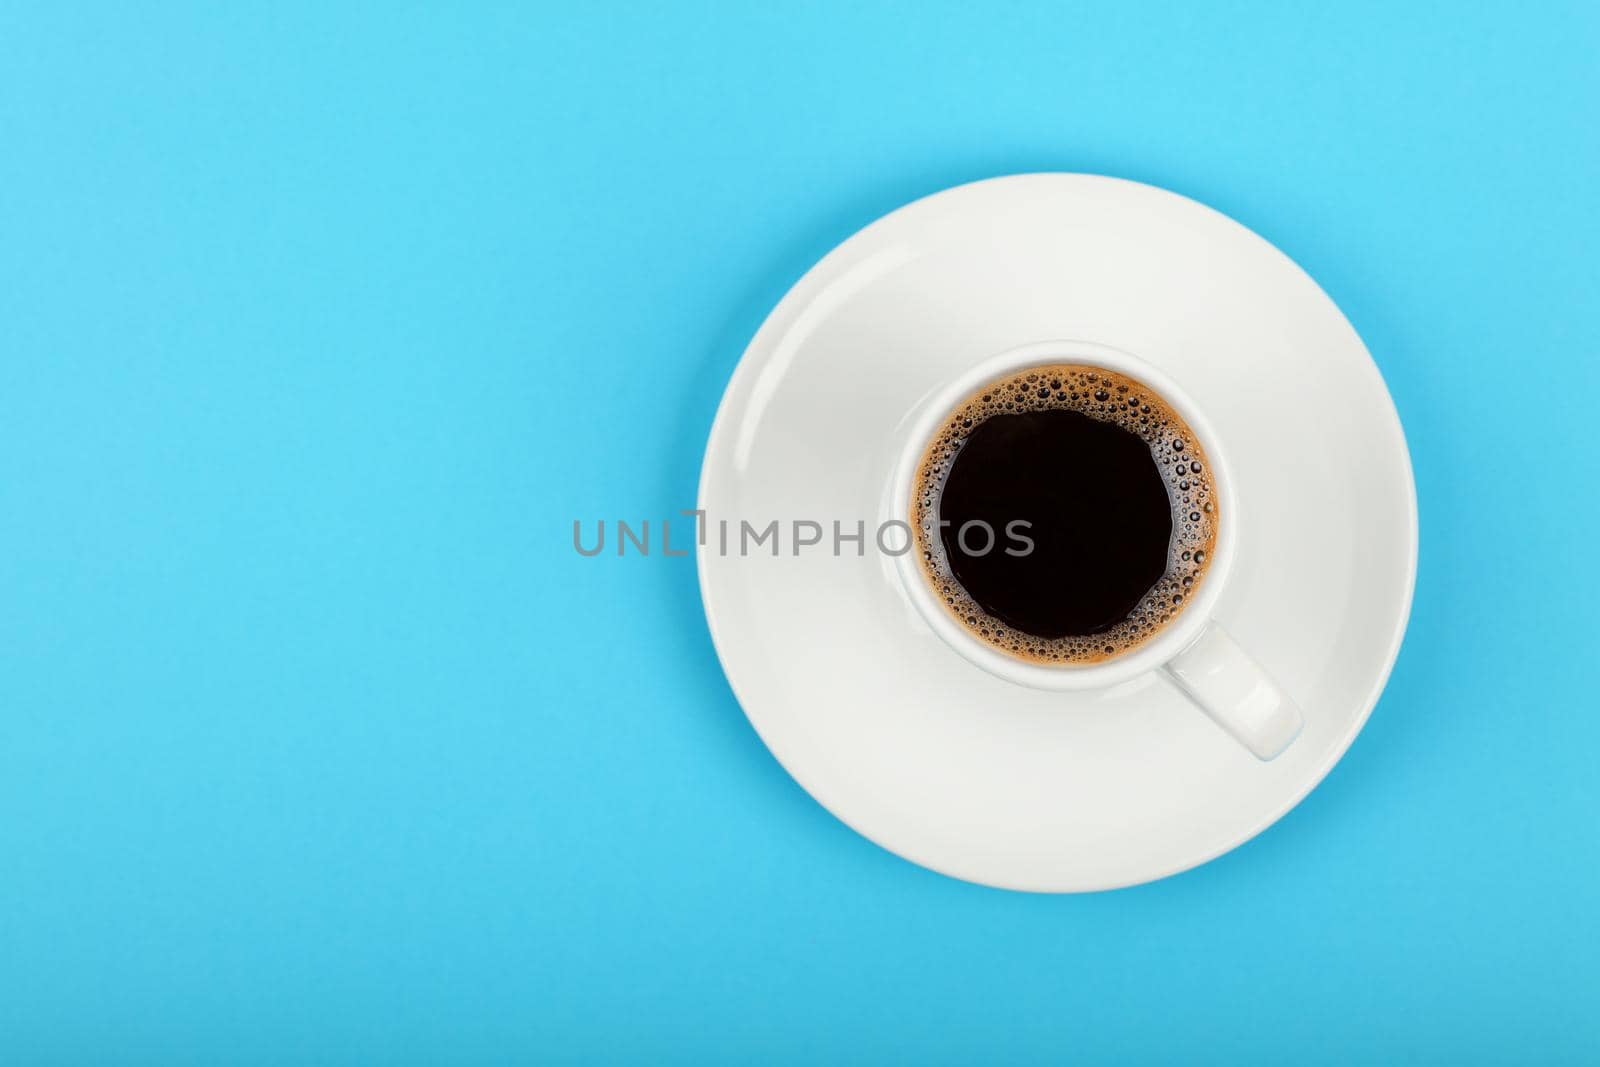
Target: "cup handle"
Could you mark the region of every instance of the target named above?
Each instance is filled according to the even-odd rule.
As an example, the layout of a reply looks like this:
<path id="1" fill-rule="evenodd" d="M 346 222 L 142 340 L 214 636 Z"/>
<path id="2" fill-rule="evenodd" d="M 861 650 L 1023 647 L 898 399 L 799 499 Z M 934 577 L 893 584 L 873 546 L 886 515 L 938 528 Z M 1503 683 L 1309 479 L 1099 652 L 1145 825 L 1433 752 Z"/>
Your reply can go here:
<path id="1" fill-rule="evenodd" d="M 1182 690 L 1220 727 L 1264 762 L 1282 753 L 1301 731 L 1304 719 L 1299 708 L 1255 660 L 1248 656 L 1216 621 L 1212 619 L 1199 636 L 1164 667 Z"/>

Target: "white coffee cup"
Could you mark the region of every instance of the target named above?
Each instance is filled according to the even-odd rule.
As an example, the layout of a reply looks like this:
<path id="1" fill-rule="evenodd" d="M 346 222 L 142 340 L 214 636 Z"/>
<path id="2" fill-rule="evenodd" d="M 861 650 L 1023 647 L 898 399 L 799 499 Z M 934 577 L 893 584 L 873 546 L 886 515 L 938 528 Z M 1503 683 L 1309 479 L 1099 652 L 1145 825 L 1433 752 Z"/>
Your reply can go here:
<path id="1" fill-rule="evenodd" d="M 1256 661 L 1246 654 L 1211 616 L 1228 578 L 1235 552 L 1237 515 L 1233 484 L 1224 450 L 1206 419 L 1180 387 L 1156 368 L 1120 350 L 1094 343 L 1062 340 L 1025 345 L 981 362 L 934 393 L 913 419 L 893 475 L 891 517 L 905 522 L 910 515 L 910 495 L 920 461 L 929 442 L 956 407 L 988 382 L 1031 367 L 1052 364 L 1076 364 L 1108 369 L 1142 382 L 1165 400 L 1191 428 L 1208 460 L 1218 504 L 1218 532 L 1205 579 L 1184 611 L 1151 638 L 1130 651 L 1101 662 L 1083 665 L 1048 665 L 1012 657 L 974 635 L 948 612 L 929 582 L 917 552 L 902 553 L 894 562 L 914 606 L 938 635 L 957 652 L 982 669 L 1014 683 L 1039 689 L 1063 691 L 1105 688 L 1151 672 L 1163 672 L 1217 724 L 1261 760 L 1270 760 L 1284 751 L 1300 731 L 1304 719 L 1298 707 Z"/>

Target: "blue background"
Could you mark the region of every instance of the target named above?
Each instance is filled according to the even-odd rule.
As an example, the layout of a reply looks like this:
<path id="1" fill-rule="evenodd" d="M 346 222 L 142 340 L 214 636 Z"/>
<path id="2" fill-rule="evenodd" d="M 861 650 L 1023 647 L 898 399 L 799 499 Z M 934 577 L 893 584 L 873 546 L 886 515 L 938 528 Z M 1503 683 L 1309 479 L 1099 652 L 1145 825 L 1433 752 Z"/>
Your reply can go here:
<path id="1" fill-rule="evenodd" d="M 12 1063 L 584 1060 L 961 1061 L 1575 1061 L 1600 1057 L 1595 539 L 1597 479 L 1600 9 L 1592 5 L 1192 5 L 850 4 L 758 11 L 742 5 L 5 5 L 0 20 L 0 1058 Z M 722 386 L 763 315 L 806 267 L 859 226 L 912 198 L 980 176 L 1047 168 L 1111 173 L 1172 188 L 1233 214 L 1304 264 L 1362 332 L 1391 386 L 1412 445 L 1421 505 L 1421 570 L 1409 639 L 1370 726 L 1322 787 L 1266 835 L 1206 867 L 1148 887 L 1086 897 L 1019 896 L 923 872 L 855 836 L 789 781 L 749 728 L 723 680 L 702 621 L 692 560 L 579 558 L 570 547 L 573 518 L 664 517 L 693 502 L 702 448 Z"/>

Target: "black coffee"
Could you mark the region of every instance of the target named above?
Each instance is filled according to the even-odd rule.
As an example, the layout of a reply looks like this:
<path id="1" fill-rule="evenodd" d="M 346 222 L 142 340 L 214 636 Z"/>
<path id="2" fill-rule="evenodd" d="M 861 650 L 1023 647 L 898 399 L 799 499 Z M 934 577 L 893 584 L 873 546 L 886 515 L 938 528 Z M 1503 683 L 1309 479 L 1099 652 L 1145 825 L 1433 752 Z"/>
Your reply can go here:
<path id="1" fill-rule="evenodd" d="M 1213 552 L 1218 514 L 1208 463 L 1188 426 L 1156 393 L 1130 377 L 1087 366 L 1055 365 L 1028 369 L 987 385 L 959 405 L 932 440 L 919 470 L 910 517 L 927 576 L 958 620 L 987 642 L 1021 658 L 1058 663 L 1097 662 L 1131 650 L 1161 630 L 1197 591 Z"/>

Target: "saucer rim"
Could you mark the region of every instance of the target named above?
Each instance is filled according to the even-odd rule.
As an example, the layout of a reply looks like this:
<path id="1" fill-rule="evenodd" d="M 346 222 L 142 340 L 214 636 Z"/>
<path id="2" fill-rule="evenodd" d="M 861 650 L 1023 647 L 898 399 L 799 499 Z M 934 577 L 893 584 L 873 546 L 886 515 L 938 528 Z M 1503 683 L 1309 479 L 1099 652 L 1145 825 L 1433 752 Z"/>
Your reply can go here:
<path id="1" fill-rule="evenodd" d="M 1085 172 L 1029 171 L 994 176 L 947 187 L 908 202 L 866 223 L 833 246 L 789 286 L 749 339 L 726 383 L 708 434 L 697 487 L 697 506 L 704 509 L 714 456 L 728 446 L 723 441 L 731 421 L 730 402 L 743 378 L 755 372 L 752 353 L 764 336 L 798 302 L 809 297 L 810 285 L 833 263 L 890 221 L 915 211 L 923 211 L 976 189 L 1045 181 L 1120 185 L 1174 199 L 1217 217 L 1299 273 L 1355 337 L 1384 402 L 1382 408 L 1399 446 L 1393 450 L 1405 476 L 1405 581 L 1398 611 L 1383 661 L 1345 732 L 1288 798 L 1221 845 L 1134 879 L 1091 880 L 1070 885 L 1032 884 L 1006 879 L 985 880 L 951 870 L 913 848 L 893 846 L 860 826 L 812 782 L 787 762 L 761 729 L 729 661 L 708 582 L 708 548 L 703 542 L 696 546 L 697 582 L 712 644 L 724 676 L 747 721 L 778 764 L 827 813 L 879 848 L 928 870 L 970 884 L 1011 891 L 1054 895 L 1101 892 L 1155 883 L 1204 865 L 1254 839 L 1298 806 L 1342 760 L 1367 723 L 1389 681 L 1405 637 L 1413 609 L 1419 550 L 1418 500 L 1410 447 L 1392 394 L 1364 339 L 1330 296 L 1303 267 L 1261 235 L 1224 212 L 1172 190 L 1116 176 Z"/>

